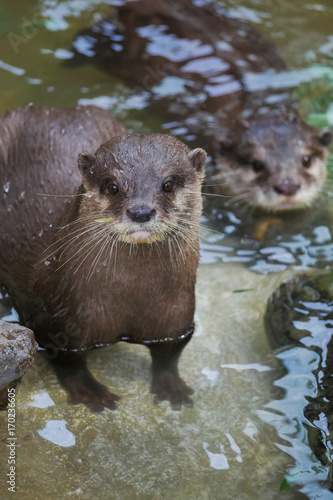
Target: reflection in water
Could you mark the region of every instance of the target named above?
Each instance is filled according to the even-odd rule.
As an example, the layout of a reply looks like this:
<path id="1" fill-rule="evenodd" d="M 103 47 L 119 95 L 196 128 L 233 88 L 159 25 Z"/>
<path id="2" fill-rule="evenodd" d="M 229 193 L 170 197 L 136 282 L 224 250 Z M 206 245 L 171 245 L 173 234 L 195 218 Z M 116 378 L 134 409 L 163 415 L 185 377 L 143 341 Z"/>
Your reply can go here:
<path id="1" fill-rule="evenodd" d="M 46 424 L 45 428 L 37 431 L 40 436 L 46 440 L 51 442 L 59 446 L 64 447 L 69 447 L 75 445 L 75 435 L 66 428 L 67 422 L 63 420 L 48 420 Z"/>
<path id="2" fill-rule="evenodd" d="M 308 210 L 292 212 L 287 214 L 268 216 L 258 212 L 253 212 L 237 207 L 228 207 L 228 201 L 223 207 L 219 206 L 219 202 L 208 201 L 204 210 L 205 215 L 202 219 L 202 262 L 215 262 L 221 260 L 225 262 L 241 262 L 255 272 L 265 273 L 282 271 L 291 266 L 297 266 L 303 269 L 317 267 L 325 269 L 333 262 L 332 221 L 332 212 L 330 206 L 319 203 Z"/>
<path id="3" fill-rule="evenodd" d="M 47 408 L 54 405 L 55 404 L 51 397 L 49 395 L 47 391 L 41 391 L 34 396 L 32 401 L 27 404 L 27 407 L 43 408 Z"/>
<path id="4" fill-rule="evenodd" d="M 277 356 L 285 368 L 285 376 L 276 381 L 276 385 L 284 389 L 285 393 L 284 399 L 268 406 L 284 412 L 295 424 L 295 432 L 298 425 L 302 429 L 301 436 L 298 431 L 297 439 L 302 438 L 298 445 L 302 447 L 301 441 L 308 442 L 316 458 L 323 465 L 322 474 L 326 468 L 326 483 L 328 488 L 333 491 L 333 468 L 332 459 L 333 442 L 332 438 L 333 428 L 333 387 L 332 383 L 333 363 L 333 303 L 332 273 L 321 274 L 316 277 L 303 275 L 283 284 L 275 291 L 270 300 L 266 311 L 265 322 L 266 332 L 272 347 L 279 350 Z M 307 467 L 302 459 L 303 467 Z"/>

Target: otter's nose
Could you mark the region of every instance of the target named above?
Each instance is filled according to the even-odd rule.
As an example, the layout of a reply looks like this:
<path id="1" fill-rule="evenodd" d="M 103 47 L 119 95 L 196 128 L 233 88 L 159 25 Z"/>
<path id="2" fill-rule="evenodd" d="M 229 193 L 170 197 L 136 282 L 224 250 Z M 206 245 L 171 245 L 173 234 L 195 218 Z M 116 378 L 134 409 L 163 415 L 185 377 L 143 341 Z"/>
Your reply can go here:
<path id="1" fill-rule="evenodd" d="M 126 211 L 127 216 L 128 216 L 132 221 L 140 223 L 147 222 L 156 214 L 156 210 L 148 206 L 142 206 L 138 207 L 134 207 L 131 209 Z"/>
<path id="2" fill-rule="evenodd" d="M 275 191 L 279 194 L 281 194 L 287 196 L 292 196 L 296 194 L 300 187 L 300 185 L 295 183 L 292 179 L 287 178 L 285 179 L 284 179 L 282 183 L 276 186 L 274 186 Z"/>

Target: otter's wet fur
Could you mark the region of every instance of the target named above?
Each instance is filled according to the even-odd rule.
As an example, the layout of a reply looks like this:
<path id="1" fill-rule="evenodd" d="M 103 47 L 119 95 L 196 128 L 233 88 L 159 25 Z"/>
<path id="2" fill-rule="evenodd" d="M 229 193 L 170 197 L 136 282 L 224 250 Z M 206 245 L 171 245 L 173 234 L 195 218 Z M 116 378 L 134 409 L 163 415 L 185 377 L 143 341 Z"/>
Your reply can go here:
<path id="1" fill-rule="evenodd" d="M 125 128 L 104 111 L 92 107 L 61 110 L 31 107 L 4 115 L 0 123 L 2 132 L 0 170 L 4 188 L 0 206 L 3 228 L 0 238 L 0 281 L 14 299 L 22 322 L 34 330 L 37 339 L 54 363 L 59 377 L 74 403 L 85 402 L 95 410 L 114 409 L 118 398 L 92 377 L 85 364 L 86 348 L 123 340 L 147 345 L 150 349 L 153 363 L 152 391 L 159 400 L 169 400 L 174 408 L 192 404 L 189 395 L 191 391 L 178 375 L 177 366 L 178 357 L 193 333 L 194 291 L 199 254 L 198 228 L 201 211 L 201 184 L 204 174 L 206 155 L 202 149 L 191 151 L 181 141 L 166 135 L 124 135 Z M 88 149 L 78 155 L 78 170 L 75 164 L 78 151 Z M 58 195 L 74 195 L 69 200 Z M 94 155 L 98 142 L 103 142 Z"/>

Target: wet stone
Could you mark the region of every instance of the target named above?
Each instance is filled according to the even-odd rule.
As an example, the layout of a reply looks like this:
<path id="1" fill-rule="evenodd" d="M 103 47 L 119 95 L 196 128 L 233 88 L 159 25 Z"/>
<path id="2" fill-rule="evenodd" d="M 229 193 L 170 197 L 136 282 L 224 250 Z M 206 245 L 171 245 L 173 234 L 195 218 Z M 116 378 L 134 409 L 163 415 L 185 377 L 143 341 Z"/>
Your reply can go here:
<path id="1" fill-rule="evenodd" d="M 19 325 L 10 323 L 0 320 L 0 409 L 5 408 L 7 404 L 8 393 L 8 389 L 16 386 L 19 381 L 26 372 L 34 360 L 34 353 L 37 349 L 37 344 L 32 331 Z"/>

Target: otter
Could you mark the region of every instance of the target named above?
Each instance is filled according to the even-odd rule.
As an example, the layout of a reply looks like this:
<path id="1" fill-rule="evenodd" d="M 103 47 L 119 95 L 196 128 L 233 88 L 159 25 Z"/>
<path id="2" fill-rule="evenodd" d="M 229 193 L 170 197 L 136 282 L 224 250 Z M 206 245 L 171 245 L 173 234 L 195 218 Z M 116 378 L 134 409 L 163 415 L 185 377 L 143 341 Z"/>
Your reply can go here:
<path id="1" fill-rule="evenodd" d="M 318 132 L 296 116 L 281 118 L 263 118 L 259 120 L 245 121 L 239 121 L 231 128 L 227 140 L 224 140 L 220 163 L 210 181 L 218 186 L 222 184 L 224 195 L 230 199 L 233 205 L 237 204 L 268 212 L 280 212 L 310 207 L 321 193 L 323 189 L 327 174 L 326 162 L 329 154 L 329 146 L 333 137 L 330 131 Z M 221 188 L 215 190 L 220 193 Z"/>
<path id="2" fill-rule="evenodd" d="M 94 108 L 61 109 L 30 107 L 8 113 L 0 119 L 0 169 L 3 186 L 0 208 L 3 225 L 0 237 L 0 281 L 14 299 L 21 322 L 33 330 L 37 340 L 53 363 L 60 381 L 68 392 L 72 403 L 84 403 L 94 410 L 115 409 L 118 397 L 93 378 L 86 365 L 86 355 L 90 348 L 122 341 L 144 344 L 150 349 L 153 375 L 151 389 L 157 401 L 169 400 L 173 409 L 192 405 L 191 390 L 179 376 L 177 365 L 179 356 L 193 333 L 194 291 L 199 254 L 198 227 L 201 210 L 201 187 L 207 154 L 200 148 L 190 151 L 180 140 L 163 134 L 140 135 L 127 133 L 121 125 L 105 111 Z M 74 195 L 68 199 L 58 195 Z"/>
<path id="3" fill-rule="evenodd" d="M 189 142 L 196 141 L 207 150 L 213 161 L 207 171 L 206 185 L 215 185 L 214 192 L 224 196 L 226 200 L 239 198 L 243 204 L 266 211 L 280 211 L 307 207 L 318 197 L 326 177 L 326 160 L 331 139 L 331 132 L 318 132 L 303 121 L 297 114 L 298 105 L 289 89 L 284 87 L 271 89 L 267 82 L 274 78 L 274 74 L 285 71 L 286 67 L 276 48 L 255 29 L 245 22 L 233 18 L 218 4 L 198 5 L 191 0 L 136 0 L 120 2 L 111 16 L 78 33 L 73 45 L 73 57 L 66 65 L 90 63 L 122 79 L 146 99 L 148 105 L 167 120 L 164 127 Z M 260 85 L 260 76 L 263 76 L 264 88 Z M 259 84 L 254 87 L 253 79 Z M 248 125 L 244 127 L 244 118 Z"/>

